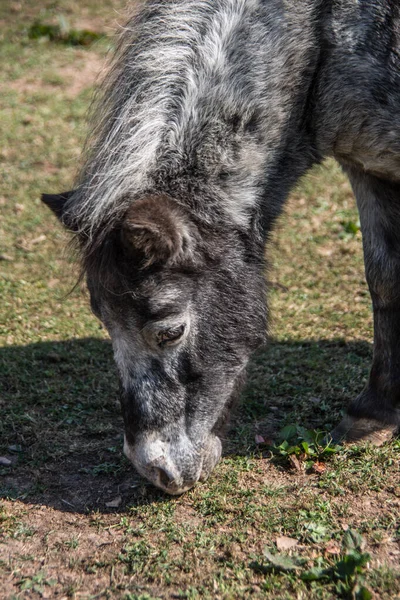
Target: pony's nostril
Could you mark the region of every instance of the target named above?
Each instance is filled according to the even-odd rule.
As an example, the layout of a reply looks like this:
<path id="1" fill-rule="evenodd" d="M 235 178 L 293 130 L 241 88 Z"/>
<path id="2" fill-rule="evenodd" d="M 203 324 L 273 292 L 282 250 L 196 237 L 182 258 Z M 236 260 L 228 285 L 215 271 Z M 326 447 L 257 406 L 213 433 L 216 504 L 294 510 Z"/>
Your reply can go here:
<path id="1" fill-rule="evenodd" d="M 158 477 L 160 483 L 164 488 L 168 488 L 172 484 L 174 483 L 175 479 L 171 473 L 170 473 L 166 470 L 160 467 L 156 467 L 155 472 Z"/>

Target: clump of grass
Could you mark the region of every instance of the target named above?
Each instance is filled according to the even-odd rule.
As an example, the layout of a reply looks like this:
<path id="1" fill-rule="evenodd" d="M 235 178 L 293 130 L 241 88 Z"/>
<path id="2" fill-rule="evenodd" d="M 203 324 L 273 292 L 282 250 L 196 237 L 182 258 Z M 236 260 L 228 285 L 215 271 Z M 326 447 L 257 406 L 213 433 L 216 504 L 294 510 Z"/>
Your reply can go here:
<path id="1" fill-rule="evenodd" d="M 79 30 L 71 28 L 66 20 L 60 15 L 58 24 L 48 24 L 37 20 L 31 25 L 28 31 L 28 35 L 30 39 L 37 39 L 47 38 L 49 41 L 74 46 L 88 46 L 105 37 L 105 34 L 86 29 L 79 29 Z"/>

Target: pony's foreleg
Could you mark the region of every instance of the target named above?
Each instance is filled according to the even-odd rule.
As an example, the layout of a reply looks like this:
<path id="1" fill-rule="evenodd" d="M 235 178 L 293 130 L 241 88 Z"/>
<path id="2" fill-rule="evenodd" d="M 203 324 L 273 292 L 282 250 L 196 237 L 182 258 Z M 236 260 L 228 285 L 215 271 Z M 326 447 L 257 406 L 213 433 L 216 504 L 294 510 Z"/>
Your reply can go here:
<path id="1" fill-rule="evenodd" d="M 346 169 L 354 190 L 360 214 L 366 276 L 372 299 L 374 320 L 374 340 L 373 361 L 367 385 L 358 397 L 350 403 L 345 417 L 332 434 L 335 439 L 344 438 L 349 441 L 368 440 L 379 445 L 394 435 L 400 424 L 400 183 L 382 180 L 356 169 Z"/>

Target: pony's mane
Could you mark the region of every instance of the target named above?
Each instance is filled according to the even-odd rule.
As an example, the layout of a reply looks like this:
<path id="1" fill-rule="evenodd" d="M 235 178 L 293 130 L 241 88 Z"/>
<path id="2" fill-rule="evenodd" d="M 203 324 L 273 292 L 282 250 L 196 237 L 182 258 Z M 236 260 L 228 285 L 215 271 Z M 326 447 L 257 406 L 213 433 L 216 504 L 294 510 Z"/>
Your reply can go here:
<path id="1" fill-rule="evenodd" d="M 265 175 L 265 163 L 276 148 L 281 135 L 278 122 L 285 120 L 285 103 L 273 85 L 278 73 L 280 80 L 288 52 L 299 54 L 299 45 L 274 30 L 281 22 L 273 12 L 279 10 L 273 1 L 267 12 L 261 0 L 149 0 L 121 31 L 112 66 L 100 89 L 87 146 L 86 158 L 77 183 L 77 190 L 66 207 L 80 239 L 81 247 L 107 234 L 122 217 L 132 202 L 146 193 L 168 194 L 177 201 L 186 203 L 205 220 L 225 211 L 225 218 L 240 226 L 247 226 Z M 265 118 L 266 102 L 269 108 L 269 122 Z"/>

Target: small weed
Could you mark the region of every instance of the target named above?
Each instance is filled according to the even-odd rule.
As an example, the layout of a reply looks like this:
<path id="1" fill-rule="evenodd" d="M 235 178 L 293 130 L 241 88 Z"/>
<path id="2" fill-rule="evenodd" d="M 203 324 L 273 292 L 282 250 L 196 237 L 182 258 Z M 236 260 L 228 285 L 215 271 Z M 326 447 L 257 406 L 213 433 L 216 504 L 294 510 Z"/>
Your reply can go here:
<path id="1" fill-rule="evenodd" d="M 281 430 L 279 437 L 280 443 L 272 445 L 272 450 L 273 454 L 280 456 L 293 463 L 292 457 L 296 457 L 296 459 L 304 463 L 307 469 L 314 467 L 317 473 L 319 468 L 322 472 L 324 470 L 323 466 L 317 467 L 318 463 L 328 458 L 341 450 L 341 446 L 332 443 L 332 440 L 328 438 L 326 432 L 315 430 L 308 430 L 301 426 L 297 425 L 288 425 Z"/>
<path id="2" fill-rule="evenodd" d="M 36 531 L 35 529 L 27 524 L 23 523 L 20 523 L 15 529 L 12 535 L 13 538 L 26 537 L 31 537 L 35 535 Z"/>
<path id="3" fill-rule="evenodd" d="M 310 521 L 305 520 L 302 527 L 302 536 L 304 540 L 310 542 L 315 543 L 319 543 L 329 538 L 329 532 L 327 527 L 320 522 Z M 307 517 L 306 511 L 299 511 L 299 518 Z"/>
<path id="4" fill-rule="evenodd" d="M 75 549 L 78 548 L 79 544 L 79 540 L 75 537 L 70 540 L 65 541 L 64 544 L 67 548 L 71 549 Z"/>
<path id="5" fill-rule="evenodd" d="M 339 237 L 342 239 L 350 238 L 355 236 L 360 230 L 360 221 L 355 222 L 351 220 L 347 220 L 345 221 L 341 221 L 341 226 L 342 224 L 343 230 L 339 233 Z"/>
<path id="6" fill-rule="evenodd" d="M 19 581 L 19 586 L 21 591 L 32 591 L 37 593 L 42 597 L 44 590 L 44 586 L 53 586 L 57 584 L 56 580 L 52 579 L 46 579 L 46 575 L 41 570 L 37 574 L 30 577 L 24 578 Z"/>
<path id="7" fill-rule="evenodd" d="M 79 30 L 72 29 L 64 17 L 60 16 L 58 17 L 59 23 L 56 25 L 43 23 L 39 21 L 35 21 L 30 27 L 28 33 L 29 38 L 37 40 L 39 39 L 46 38 L 50 41 L 67 45 L 76 46 L 88 46 L 103 38 L 105 34 L 85 29 Z"/>
<path id="8" fill-rule="evenodd" d="M 318 561 L 319 565 L 301 574 L 301 579 L 306 582 L 319 581 L 331 582 L 338 597 L 345 598 L 351 598 L 357 600 L 372 600 L 372 594 L 363 584 L 364 579 L 363 572 L 370 559 L 370 555 L 354 549 L 347 552 L 340 558 L 329 565 L 328 561 Z"/>
<path id="9" fill-rule="evenodd" d="M 267 573 L 273 572 L 294 573 L 302 581 L 315 588 L 316 582 L 321 586 L 329 586 L 337 598 L 343 598 L 355 600 L 368 600 L 372 599 L 372 593 L 364 586 L 364 571 L 370 559 L 370 555 L 363 551 L 365 544 L 364 540 L 358 532 L 349 529 L 344 535 L 342 545 L 342 553 L 336 559 L 330 559 L 320 556 L 314 559 L 312 568 L 307 570 L 303 568 L 308 561 L 307 557 L 293 555 L 275 554 L 266 548 L 263 555 L 268 564 L 260 564 L 254 563 L 250 565 L 256 570 Z"/>

